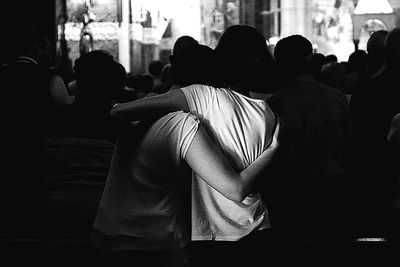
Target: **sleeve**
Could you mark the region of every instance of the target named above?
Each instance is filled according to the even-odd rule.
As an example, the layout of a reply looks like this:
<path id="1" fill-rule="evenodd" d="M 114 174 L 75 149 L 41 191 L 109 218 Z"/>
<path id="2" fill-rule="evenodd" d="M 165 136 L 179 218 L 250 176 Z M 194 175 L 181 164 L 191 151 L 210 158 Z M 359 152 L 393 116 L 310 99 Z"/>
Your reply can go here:
<path id="1" fill-rule="evenodd" d="M 188 113 L 180 112 L 179 117 L 179 125 L 180 123 L 178 135 L 179 133 L 179 137 L 180 159 L 184 159 L 189 148 L 196 134 L 199 127 L 200 122 L 199 121 L 196 117 Z"/>
<path id="2" fill-rule="evenodd" d="M 195 84 L 197 85 L 193 85 L 189 86 L 179 89 L 184 93 L 186 100 L 188 104 L 190 113 L 197 116 L 201 121 L 211 106 L 210 104 L 214 97 L 215 91 L 212 87 L 203 85 Z"/>

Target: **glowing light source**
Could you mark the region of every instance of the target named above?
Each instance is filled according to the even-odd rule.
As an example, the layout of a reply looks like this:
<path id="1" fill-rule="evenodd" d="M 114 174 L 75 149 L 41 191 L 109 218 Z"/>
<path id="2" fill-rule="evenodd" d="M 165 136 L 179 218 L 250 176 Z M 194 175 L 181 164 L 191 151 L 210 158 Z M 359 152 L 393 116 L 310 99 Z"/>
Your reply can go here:
<path id="1" fill-rule="evenodd" d="M 362 242 L 384 242 L 387 240 L 384 238 L 358 238 L 357 241 Z"/>
<path id="2" fill-rule="evenodd" d="M 389 13 L 393 13 L 393 9 L 390 4 L 387 0 L 360 0 L 354 10 L 354 14 L 378 14 L 383 13 L 387 14 Z"/>

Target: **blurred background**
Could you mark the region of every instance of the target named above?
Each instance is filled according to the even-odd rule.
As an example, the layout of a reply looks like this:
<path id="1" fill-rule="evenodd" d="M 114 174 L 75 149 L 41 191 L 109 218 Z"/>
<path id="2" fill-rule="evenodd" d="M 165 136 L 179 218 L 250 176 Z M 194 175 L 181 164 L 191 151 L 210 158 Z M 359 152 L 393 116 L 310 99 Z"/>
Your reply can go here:
<path id="1" fill-rule="evenodd" d="M 339 61 L 346 61 L 351 53 L 357 49 L 365 50 L 367 40 L 372 32 L 382 29 L 389 30 L 396 26 L 400 26 L 400 0 L 234 0 L 43 0 L 39 1 L 10 1 L 2 4 L 1 24 L 1 46 L 12 47 L 16 34 L 37 30 L 47 33 L 53 45 L 59 64 L 73 64 L 80 54 L 95 49 L 105 49 L 111 52 L 116 60 L 123 64 L 129 73 L 145 73 L 151 61 L 160 59 L 166 65 L 175 40 L 182 35 L 190 35 L 203 44 L 214 48 L 225 28 L 234 24 L 245 24 L 252 25 L 264 34 L 272 50 L 279 39 L 292 34 L 302 34 L 312 41 L 316 52 L 336 55 Z"/>

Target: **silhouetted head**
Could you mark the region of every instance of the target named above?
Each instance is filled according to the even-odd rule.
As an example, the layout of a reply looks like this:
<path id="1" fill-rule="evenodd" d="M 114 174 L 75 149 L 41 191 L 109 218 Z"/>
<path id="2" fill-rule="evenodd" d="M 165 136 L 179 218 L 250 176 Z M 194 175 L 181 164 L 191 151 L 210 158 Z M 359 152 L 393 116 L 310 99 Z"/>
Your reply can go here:
<path id="1" fill-rule="evenodd" d="M 220 79 L 222 83 L 243 94 L 248 95 L 250 91 L 262 92 L 266 90 L 267 82 L 265 78 L 272 69 L 273 59 L 268 47 L 265 37 L 253 27 L 246 25 L 234 25 L 225 29 L 215 49 L 216 54 L 219 66 Z"/>
<path id="2" fill-rule="evenodd" d="M 193 84 L 199 84 L 212 85 L 214 81 L 215 69 L 215 53 L 213 49 L 207 46 L 198 44 L 199 45 L 191 45 L 186 47 L 177 55 L 174 58 L 172 66 L 174 84 L 183 86 L 187 86 Z"/>
<path id="3" fill-rule="evenodd" d="M 103 50 L 94 50 L 82 56 L 76 60 L 74 68 L 76 75 L 76 80 L 79 90 L 77 101 L 88 103 L 89 102 L 94 105 L 108 107 L 114 97 L 118 95 L 125 86 L 126 72 L 125 68 L 114 60 L 111 54 Z"/>
<path id="4" fill-rule="evenodd" d="M 348 61 L 348 65 L 349 71 L 357 70 L 360 71 L 364 71 L 367 63 L 368 57 L 368 55 L 366 51 L 362 50 L 356 50 L 350 54 Z"/>
<path id="5" fill-rule="evenodd" d="M 328 54 L 327 56 L 326 54 L 325 60 L 325 64 L 327 64 L 331 63 L 338 62 L 338 59 L 336 55 L 334 54 Z"/>
<path id="6" fill-rule="evenodd" d="M 387 64 L 389 68 L 395 68 L 399 70 L 400 70 L 400 28 L 396 28 L 392 30 L 391 30 L 386 37 L 385 42 L 385 46 L 387 58 Z"/>
<path id="7" fill-rule="evenodd" d="M 193 37 L 186 35 L 182 35 L 184 36 L 180 36 L 175 42 L 173 48 L 172 55 L 178 55 L 181 51 L 183 49 L 188 46 L 192 45 L 196 45 L 199 44 L 197 40 L 196 41 Z"/>
<path id="8" fill-rule="evenodd" d="M 162 71 L 163 66 L 164 64 L 159 60 L 154 60 L 150 62 L 148 69 L 149 73 L 154 76 L 160 76 Z"/>
<path id="9" fill-rule="evenodd" d="M 139 89 L 142 93 L 146 95 L 152 91 L 154 83 L 154 79 L 151 75 L 145 74 L 140 74 L 142 75 L 138 75 L 139 81 Z"/>
<path id="10" fill-rule="evenodd" d="M 310 73 L 310 67 L 311 59 L 313 55 L 313 50 L 311 42 L 306 38 L 300 35 L 292 35 L 282 39 L 278 41 L 275 47 L 274 54 L 275 60 L 278 68 L 282 74 L 284 78 L 291 78 L 301 74 Z"/>
<path id="11" fill-rule="evenodd" d="M 321 82 L 334 88 L 339 89 L 343 89 L 344 84 L 347 73 L 346 67 L 343 63 L 335 62 L 331 62 L 333 63 L 325 64 L 323 67 L 321 73 Z"/>
<path id="12" fill-rule="evenodd" d="M 373 32 L 367 42 L 367 51 L 368 55 L 371 59 L 372 60 L 376 60 L 383 61 L 385 57 L 385 52 L 384 41 L 388 33 L 388 31 L 384 30 L 379 30 L 374 32 Z"/>

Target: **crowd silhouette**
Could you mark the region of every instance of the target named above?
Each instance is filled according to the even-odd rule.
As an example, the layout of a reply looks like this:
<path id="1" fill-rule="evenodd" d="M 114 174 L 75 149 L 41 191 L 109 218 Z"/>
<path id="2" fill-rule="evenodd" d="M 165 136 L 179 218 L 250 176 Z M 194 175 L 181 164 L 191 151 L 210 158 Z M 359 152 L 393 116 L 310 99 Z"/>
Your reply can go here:
<path id="1" fill-rule="evenodd" d="M 284 240 L 378 237 L 398 243 L 400 235 L 400 123 L 400 28 L 376 31 L 369 38 L 366 51 L 358 50 L 351 53 L 347 61 L 341 63 L 335 55 L 315 52 L 310 41 L 298 33 L 280 39 L 272 51 L 261 33 L 248 25 L 237 25 L 226 28 L 214 50 L 187 35 L 177 38 L 167 64 L 156 58 L 144 73 L 130 73 L 106 50 L 94 50 L 81 55 L 74 63 L 71 77 L 63 76 L 47 36 L 35 33 L 25 36 L 7 53 L 2 52 L 1 77 L 4 87 L 5 158 L 2 197 L 2 238 L 74 238 L 91 242 L 116 254 L 106 259 L 138 257 L 160 266 L 200 266 L 211 262 L 234 265 L 266 262 L 265 253 Z M 272 93 L 263 99 L 250 98 L 251 92 Z M 245 178 L 246 183 L 234 184 L 232 177 Z"/>

